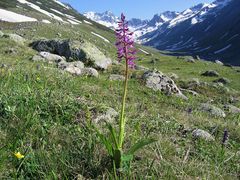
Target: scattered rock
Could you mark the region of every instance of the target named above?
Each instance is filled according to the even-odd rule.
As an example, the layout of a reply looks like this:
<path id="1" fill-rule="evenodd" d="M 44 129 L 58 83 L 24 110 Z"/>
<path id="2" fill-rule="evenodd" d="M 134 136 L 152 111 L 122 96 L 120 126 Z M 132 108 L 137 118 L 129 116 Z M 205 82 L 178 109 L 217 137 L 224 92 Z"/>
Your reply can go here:
<path id="1" fill-rule="evenodd" d="M 173 94 L 184 99 L 188 99 L 187 97 L 182 94 L 182 93 L 176 85 L 174 81 L 170 78 L 165 75 L 159 71 L 148 71 L 143 74 L 142 78 L 145 82 L 146 86 L 156 91 L 160 91 L 163 92 L 168 95 L 172 95 Z"/>
<path id="2" fill-rule="evenodd" d="M 211 135 L 211 134 L 204 130 L 200 129 L 195 129 L 192 133 L 193 138 L 197 139 L 201 139 L 207 141 L 212 141 L 216 139 Z"/>
<path id="3" fill-rule="evenodd" d="M 6 50 L 5 51 L 6 54 L 10 54 L 14 55 L 18 53 L 18 51 L 14 48 L 10 48 Z"/>
<path id="4" fill-rule="evenodd" d="M 107 69 L 112 63 L 111 59 L 106 57 L 97 47 L 90 43 L 86 41 L 80 41 L 60 40 L 40 40 L 32 43 L 31 45 L 35 50 L 40 51 L 46 51 L 51 53 L 55 53 L 61 56 L 64 56 L 67 60 L 72 59 L 76 61 L 81 61 L 85 63 L 83 64 L 99 69 Z"/>
<path id="5" fill-rule="evenodd" d="M 93 120 L 94 123 L 98 124 L 102 122 L 106 122 L 110 123 L 118 116 L 118 112 L 117 112 L 112 108 L 107 108 L 107 110 L 105 112 L 101 113 L 94 119 Z"/>
<path id="6" fill-rule="evenodd" d="M 189 57 L 189 59 L 188 57 L 186 61 L 191 63 L 195 63 L 195 61 L 193 57 Z"/>
<path id="7" fill-rule="evenodd" d="M 207 71 L 201 74 L 201 75 L 205 76 L 214 77 L 218 77 L 219 75 L 219 73 L 213 70 L 208 70 L 210 71 Z"/>
<path id="8" fill-rule="evenodd" d="M 217 60 L 215 60 L 215 63 L 220 65 L 224 65 L 221 61 Z"/>
<path id="9" fill-rule="evenodd" d="M 22 37 L 16 34 L 4 34 L 3 37 L 8 38 L 19 44 L 23 45 L 26 40 Z"/>
<path id="10" fill-rule="evenodd" d="M 149 68 L 139 65 L 136 65 L 135 68 L 136 70 L 140 70 L 145 71 L 149 70 Z"/>
<path id="11" fill-rule="evenodd" d="M 109 80 L 114 81 L 124 81 L 125 77 L 123 75 L 113 74 L 112 74 L 109 76 Z"/>
<path id="12" fill-rule="evenodd" d="M 230 83 L 230 80 L 226 78 L 222 77 L 224 78 L 220 78 L 213 81 L 215 83 L 219 83 L 226 84 Z"/>
<path id="13" fill-rule="evenodd" d="M 33 56 L 32 60 L 35 61 L 44 61 L 50 63 L 57 63 L 63 61 L 65 61 L 65 58 L 58 55 L 47 52 L 39 52 L 39 54 L 34 56 Z"/>
<path id="14" fill-rule="evenodd" d="M 82 71 L 82 75 L 93 77 L 98 77 L 99 75 L 98 71 L 96 69 L 92 68 L 85 68 L 81 69 Z"/>
<path id="15" fill-rule="evenodd" d="M 60 39 L 62 36 L 62 34 L 61 33 L 57 33 L 57 35 Z"/>
<path id="16" fill-rule="evenodd" d="M 204 103 L 200 105 L 200 110 L 208 113 L 213 116 L 220 117 L 226 117 L 226 115 L 223 110 L 219 109 L 221 108 L 216 107 L 213 105 L 206 103 Z"/>
<path id="17" fill-rule="evenodd" d="M 72 62 L 60 61 L 62 62 L 59 62 L 57 66 L 58 66 L 58 68 L 63 70 L 67 68 L 68 67 L 76 67 L 80 69 L 84 68 L 84 64 L 80 61 L 76 61 Z"/>
<path id="18" fill-rule="evenodd" d="M 225 110 L 230 113 L 233 114 L 240 114 L 240 108 L 237 107 L 232 105 L 224 105 L 224 110 Z"/>
<path id="19" fill-rule="evenodd" d="M 196 92 L 192 90 L 187 89 L 183 89 L 181 88 L 179 89 L 183 92 L 186 92 L 192 94 L 193 96 L 197 96 L 200 95 Z"/>
<path id="20" fill-rule="evenodd" d="M 77 75 L 78 76 L 82 75 L 82 70 L 80 68 L 72 66 L 69 66 L 65 68 L 64 71 L 71 73 L 73 75 Z"/>
<path id="21" fill-rule="evenodd" d="M 1 64 L 0 68 L 6 68 L 9 67 L 5 64 Z"/>
<path id="22" fill-rule="evenodd" d="M 0 38 L 4 36 L 4 34 L 1 30 L 0 33 Z"/>
<path id="23" fill-rule="evenodd" d="M 169 73 L 168 75 L 170 78 L 175 80 L 179 78 L 179 76 L 177 74 L 173 73 Z"/>

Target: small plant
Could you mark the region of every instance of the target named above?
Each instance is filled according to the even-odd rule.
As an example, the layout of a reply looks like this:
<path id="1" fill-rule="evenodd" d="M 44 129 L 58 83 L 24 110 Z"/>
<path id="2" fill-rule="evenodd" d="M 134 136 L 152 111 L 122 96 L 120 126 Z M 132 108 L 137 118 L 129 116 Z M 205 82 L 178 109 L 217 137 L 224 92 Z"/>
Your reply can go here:
<path id="1" fill-rule="evenodd" d="M 127 152 L 123 153 L 123 146 L 125 135 L 125 126 L 126 124 L 125 109 L 127 93 L 129 74 L 129 68 L 134 68 L 135 64 L 134 60 L 136 59 L 135 55 L 137 51 L 134 46 L 134 42 L 132 37 L 133 33 L 129 31 L 128 24 L 125 19 L 125 15 L 121 14 L 121 21 L 117 24 L 120 26 L 116 30 L 116 34 L 117 40 L 116 44 L 117 50 L 117 55 L 120 62 L 123 58 L 125 61 L 125 76 L 123 94 L 122 99 L 120 116 L 119 121 L 119 127 L 118 131 L 114 129 L 111 124 L 106 124 L 110 132 L 110 136 L 106 136 L 102 134 L 97 130 L 99 136 L 102 142 L 105 146 L 109 154 L 112 158 L 114 163 L 114 167 L 118 169 L 122 168 L 123 162 L 129 163 L 133 158 L 134 153 L 138 150 L 151 143 L 156 141 L 153 139 L 143 139 L 139 141 L 130 148 Z"/>

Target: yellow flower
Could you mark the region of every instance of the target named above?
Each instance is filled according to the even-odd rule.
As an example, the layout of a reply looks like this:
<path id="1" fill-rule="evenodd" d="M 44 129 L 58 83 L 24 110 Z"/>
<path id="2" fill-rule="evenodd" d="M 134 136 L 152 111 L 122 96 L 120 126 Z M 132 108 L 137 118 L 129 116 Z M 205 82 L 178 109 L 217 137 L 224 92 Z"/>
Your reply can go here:
<path id="1" fill-rule="evenodd" d="M 40 81 L 40 77 L 37 77 L 36 80 L 39 81 Z"/>
<path id="2" fill-rule="evenodd" d="M 14 154 L 17 159 L 21 159 L 24 158 L 24 154 L 23 156 L 20 152 L 16 152 L 18 153 L 14 153 Z"/>

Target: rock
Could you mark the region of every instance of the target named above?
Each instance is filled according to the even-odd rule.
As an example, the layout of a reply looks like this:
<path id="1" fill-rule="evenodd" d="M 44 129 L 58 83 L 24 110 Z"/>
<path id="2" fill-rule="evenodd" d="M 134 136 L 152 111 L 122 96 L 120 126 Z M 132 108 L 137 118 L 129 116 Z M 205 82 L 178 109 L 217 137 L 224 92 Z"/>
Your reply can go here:
<path id="1" fill-rule="evenodd" d="M 196 59 L 200 61 L 201 59 L 197 54 Z"/>
<path id="2" fill-rule="evenodd" d="M 218 77 L 219 75 L 219 73 L 213 70 L 208 70 L 210 71 L 207 71 L 201 74 L 201 75 L 205 76 L 214 77 Z"/>
<path id="3" fill-rule="evenodd" d="M 145 71 L 149 70 L 149 68 L 139 65 L 136 65 L 135 68 L 136 70 L 140 70 Z"/>
<path id="4" fill-rule="evenodd" d="M 112 74 L 109 76 L 109 80 L 114 81 L 124 81 L 125 77 L 123 75 L 113 74 Z"/>
<path id="5" fill-rule="evenodd" d="M 99 75 L 98 71 L 96 69 L 92 68 L 83 68 L 82 71 L 82 75 L 93 77 L 98 77 Z"/>
<path id="6" fill-rule="evenodd" d="M 215 60 L 215 63 L 220 65 L 224 65 L 221 61 L 217 60 Z"/>
<path id="7" fill-rule="evenodd" d="M 93 120 L 94 123 L 98 124 L 102 122 L 107 122 L 109 123 L 113 121 L 115 117 L 116 118 L 118 116 L 118 112 L 117 112 L 112 108 L 107 108 L 107 110 L 105 112 L 101 113 L 94 119 Z"/>
<path id="8" fill-rule="evenodd" d="M 17 54 L 19 52 L 14 48 L 10 48 L 4 51 L 6 52 L 4 53 L 9 54 Z"/>
<path id="9" fill-rule="evenodd" d="M 4 34 L 3 37 L 8 38 L 19 44 L 23 45 L 26 40 L 22 37 L 16 34 Z"/>
<path id="10" fill-rule="evenodd" d="M 44 61 L 50 63 L 57 63 L 63 61 L 65 61 L 65 58 L 58 55 L 47 52 L 39 52 L 39 54 L 34 56 L 33 56 L 32 60 L 35 61 Z"/>
<path id="11" fill-rule="evenodd" d="M 189 93 L 193 95 L 193 96 L 197 96 L 200 95 L 196 92 L 192 90 L 184 89 L 180 88 L 180 89 L 183 93 L 184 91 Z"/>
<path id="12" fill-rule="evenodd" d="M 222 77 L 224 78 L 220 78 L 213 81 L 215 83 L 219 83 L 226 84 L 230 83 L 230 80 L 226 78 Z"/>
<path id="13" fill-rule="evenodd" d="M 55 53 L 61 56 L 64 56 L 67 60 L 72 59 L 76 61 L 81 61 L 85 63 L 83 64 L 99 69 L 107 69 L 112 63 L 111 59 L 106 57 L 97 47 L 90 43 L 86 41 L 80 41 L 60 40 L 40 40 L 32 43 L 31 45 L 35 50 L 40 51 L 46 51 L 51 53 Z"/>
<path id="14" fill-rule="evenodd" d="M 57 36 L 61 38 L 62 36 L 62 34 L 61 33 L 57 33 Z"/>
<path id="15" fill-rule="evenodd" d="M 170 78 L 175 80 L 179 78 L 179 76 L 177 74 L 173 73 L 169 73 L 168 75 Z"/>
<path id="16" fill-rule="evenodd" d="M 232 105 L 224 105 L 224 110 L 225 110 L 232 114 L 240 114 L 240 108 L 237 107 Z"/>
<path id="17" fill-rule="evenodd" d="M 204 130 L 200 129 L 195 129 L 192 133 L 193 138 L 197 139 L 201 139 L 207 141 L 212 141 L 216 139 L 211 135 L 211 134 Z"/>
<path id="18" fill-rule="evenodd" d="M 0 68 L 6 68 L 9 67 L 5 64 L 1 64 Z"/>
<path id="19" fill-rule="evenodd" d="M 82 75 L 82 70 L 79 68 L 73 66 L 69 66 L 65 68 L 64 71 L 71 73 L 73 75 L 77 75 L 78 76 Z"/>
<path id="20" fill-rule="evenodd" d="M 198 78 L 193 78 L 189 81 L 188 82 L 188 87 L 199 86 L 200 86 L 201 83 L 200 82 Z"/>
<path id="21" fill-rule="evenodd" d="M 78 61 L 70 62 L 62 61 L 60 62 L 59 62 L 57 66 L 58 66 L 58 68 L 63 70 L 67 68 L 68 67 L 76 67 L 80 69 L 84 68 L 84 64 L 82 62 Z"/>
<path id="22" fill-rule="evenodd" d="M 200 105 L 200 110 L 208 113 L 213 116 L 218 117 L 226 117 L 226 115 L 223 110 L 222 110 L 219 108 L 207 103 L 204 103 Z"/>
<path id="23" fill-rule="evenodd" d="M 232 65 L 228 63 L 224 64 L 224 66 L 228 67 L 233 68 L 233 65 Z"/>
<path id="24" fill-rule="evenodd" d="M 0 38 L 4 36 L 4 34 L 1 30 L 0 33 Z"/>
<path id="25" fill-rule="evenodd" d="M 195 63 L 195 62 L 194 58 L 190 57 L 186 59 L 186 61 L 191 63 Z"/>
<path id="26" fill-rule="evenodd" d="M 168 95 L 175 95 L 184 99 L 187 99 L 187 97 L 182 94 L 182 93 L 176 85 L 174 81 L 170 78 L 166 76 L 162 73 L 158 71 L 148 71 L 143 74 L 142 78 L 145 82 L 145 84 L 147 87 L 152 89 L 156 91 L 160 91 L 163 92 Z"/>

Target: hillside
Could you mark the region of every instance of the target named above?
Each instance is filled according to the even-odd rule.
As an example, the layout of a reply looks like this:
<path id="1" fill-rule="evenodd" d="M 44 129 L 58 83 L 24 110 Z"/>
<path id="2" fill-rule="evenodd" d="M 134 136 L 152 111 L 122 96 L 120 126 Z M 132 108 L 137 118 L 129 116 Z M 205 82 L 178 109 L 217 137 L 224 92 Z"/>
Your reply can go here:
<path id="1" fill-rule="evenodd" d="M 94 129 L 93 124 L 106 133 L 105 121 L 111 122 L 115 127 L 119 113 L 122 90 L 122 83 L 121 78 L 124 73 L 124 64 L 119 64 L 116 60 L 115 36 L 113 31 L 84 17 L 73 9 L 65 5 L 61 5 L 54 0 L 37 0 L 38 4 L 41 9 L 53 14 L 43 13 L 20 1 L 14 1 L 0 0 L 0 8 L 9 11 L 20 14 L 37 20 L 24 22 L 0 22 L 0 162 L 0 179 L 114 179 L 115 175 L 111 167 L 111 162 Z M 240 170 L 240 72 L 240 68 L 223 66 L 220 62 L 216 63 L 199 60 L 188 56 L 171 56 L 153 48 L 140 45 L 136 45 L 138 50 L 137 57 L 137 66 L 135 70 L 131 70 L 127 103 L 127 123 L 125 149 L 129 148 L 131 144 L 143 137 L 155 137 L 158 141 L 150 146 L 139 151 L 131 164 L 131 168 L 128 172 L 123 170 L 118 174 L 123 179 L 238 179 Z M 181 95 L 167 89 L 159 89 L 163 86 L 175 87 L 181 91 Z M 21 152 L 25 157 L 19 160 L 14 156 L 14 152 Z M 227 131 L 229 135 L 228 141 L 222 144 L 223 135 Z M 50 9 L 55 9 L 65 15 L 57 14 Z M 158 89 L 148 84 L 150 80 Z M 68 21 L 71 15 L 74 22 Z M 41 20 L 47 20 L 52 23 L 46 23 Z M 146 75 L 155 75 L 148 79 Z M 4 18 L 9 20 L 9 15 Z M 28 2 L 37 3 L 29 0 Z"/>

